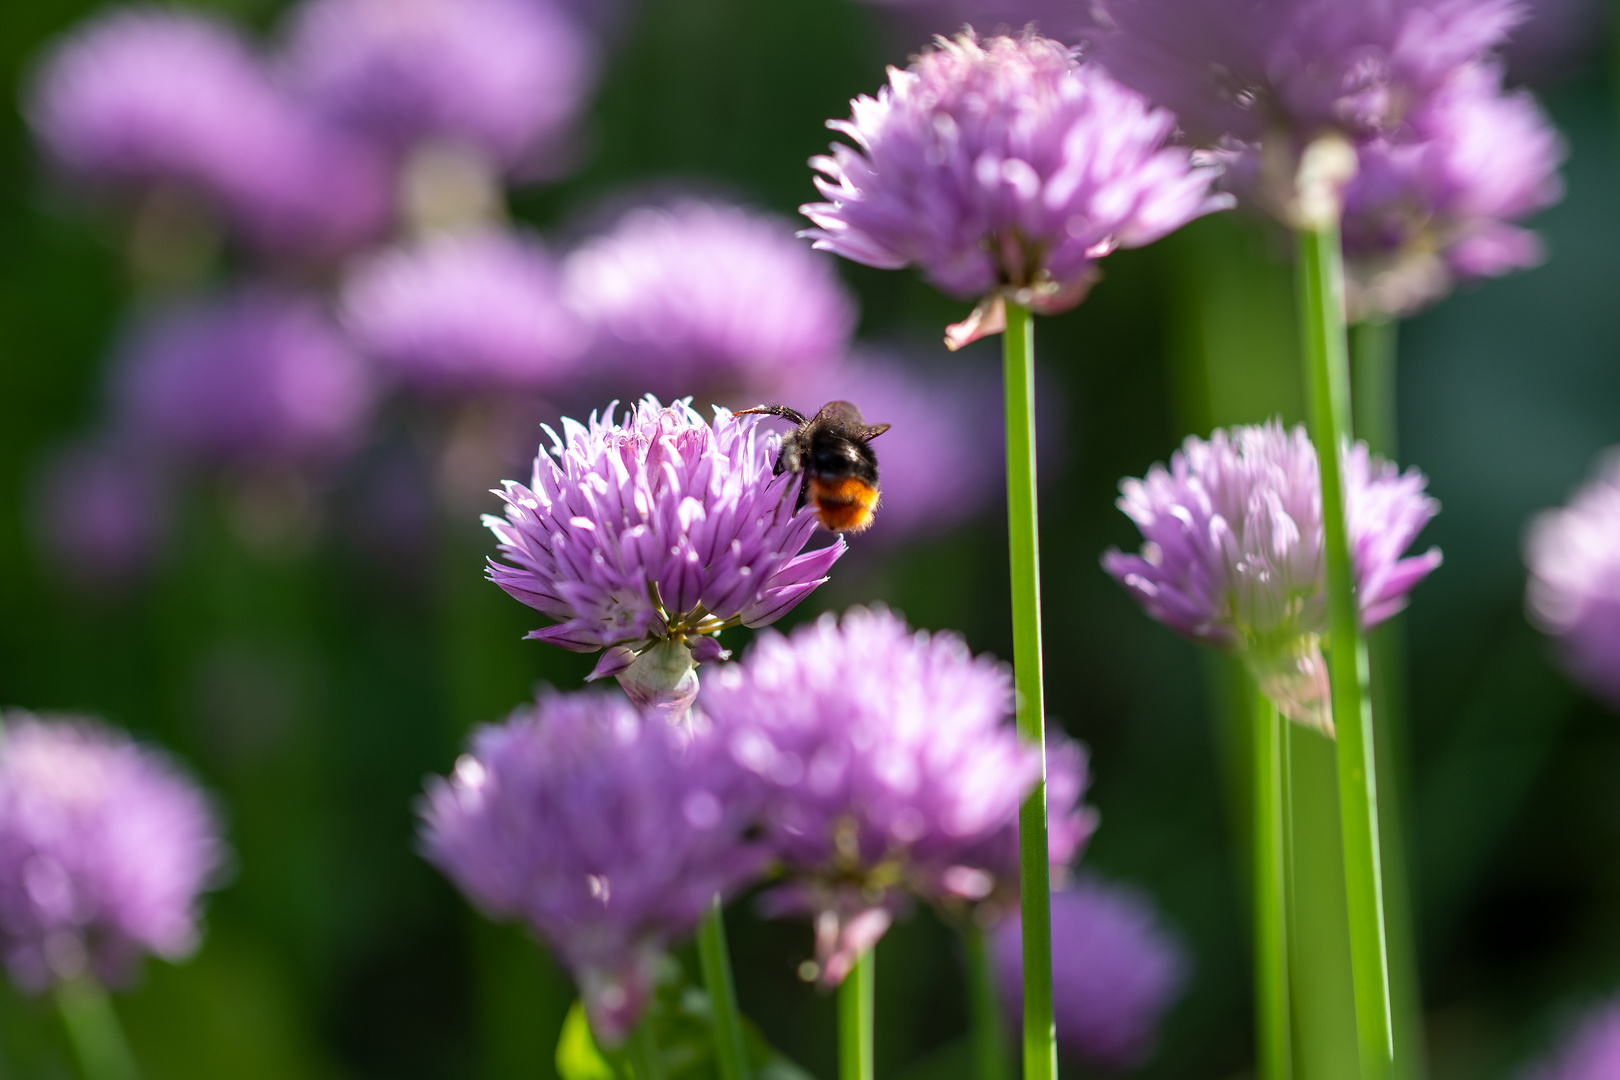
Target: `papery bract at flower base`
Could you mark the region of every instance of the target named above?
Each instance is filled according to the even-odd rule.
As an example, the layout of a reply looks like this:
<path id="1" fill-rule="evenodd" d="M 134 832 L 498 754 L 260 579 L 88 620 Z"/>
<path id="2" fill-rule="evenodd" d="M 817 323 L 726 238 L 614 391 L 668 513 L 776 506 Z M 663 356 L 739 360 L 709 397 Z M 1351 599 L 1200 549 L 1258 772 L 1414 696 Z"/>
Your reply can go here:
<path id="1" fill-rule="evenodd" d="M 0 740 L 0 950 L 13 980 L 27 992 L 40 992 L 58 982 L 90 975 L 115 986 L 128 981 L 145 952 L 173 960 L 189 955 L 199 940 L 200 894 L 215 883 L 226 856 L 215 813 L 206 797 L 164 754 L 135 745 L 126 735 L 81 718 L 41 719 L 16 711 L 5 714 Z"/>
<path id="2" fill-rule="evenodd" d="M 343 294 L 343 321 L 361 349 L 378 360 L 407 386 L 427 394 L 477 393 L 519 389 L 555 389 L 578 376 L 578 361 L 586 344 L 586 327 L 561 301 L 556 267 L 540 243 L 517 233 L 488 230 L 435 236 L 412 247 L 391 250 L 369 260 L 349 275 Z"/>
<path id="3" fill-rule="evenodd" d="M 558 622 L 528 636 L 575 651 L 616 650 L 604 657 L 594 676 L 630 674 L 634 657 L 666 640 L 693 650 L 696 662 L 720 658 L 717 644 L 703 640 L 733 625 L 757 627 L 772 623 L 820 585 L 845 548 L 841 538 L 825 548 L 803 551 L 818 526 L 813 507 L 794 512 L 798 477 L 771 471 L 779 440 L 760 431 L 756 417 L 737 417 L 718 407 L 711 426 L 684 400 L 666 408 L 650 395 L 616 422 L 616 404 L 584 426 L 566 418 L 550 452 L 538 455 L 530 487 L 508 481 L 501 495 L 507 506 L 505 518 L 485 517 L 506 562 L 490 562 L 490 579 L 509 594 Z M 668 705 L 687 693 L 679 664 L 667 655 L 657 667 L 670 680 L 626 688 Z"/>
<path id="4" fill-rule="evenodd" d="M 424 852 L 475 904 L 492 917 L 522 920 L 574 973 L 598 1037 L 615 1043 L 626 1037 L 647 1003 L 662 950 L 691 933 L 714 900 L 744 887 L 762 868 L 768 852 L 743 836 L 755 816 L 749 782 L 702 721 L 683 729 L 643 715 L 617 694 L 587 693 L 543 696 L 536 705 L 518 710 L 506 723 L 478 730 L 449 780 L 433 780 L 422 809 Z"/>
<path id="5" fill-rule="evenodd" d="M 766 839 L 787 868 L 790 881 L 770 900 L 772 911 L 809 914 L 816 920 L 819 969 L 824 982 L 836 983 L 912 895 L 940 900 L 951 869 L 1007 827 L 1040 774 L 1038 753 L 1020 744 L 1012 725 L 1013 689 L 1009 669 L 987 657 L 975 658 L 955 634 L 914 632 L 896 614 L 855 608 L 840 620 L 830 614 L 788 636 L 763 634 L 743 662 L 720 666 L 702 688 L 698 703 L 737 762 L 756 777 L 762 794 Z"/>
<path id="6" fill-rule="evenodd" d="M 1610 449 L 1593 478 L 1562 508 L 1543 513 L 1532 524 L 1526 543 L 1526 561 L 1531 571 L 1526 602 L 1533 622 L 1557 641 L 1568 669 L 1585 685 L 1620 709 L 1620 450 Z"/>
<path id="7" fill-rule="evenodd" d="M 812 159 L 825 202 L 803 206 L 816 246 L 880 269 L 918 265 L 934 284 L 952 296 L 983 301 L 979 312 L 947 337 L 953 347 L 999 329 L 1003 295 L 1045 314 L 1065 310 L 1080 302 L 1096 275 L 1096 260 L 1116 248 L 1148 245 L 1198 216 L 1229 205 L 1230 197 L 1209 192 L 1218 169 L 1195 167 L 1188 149 L 1167 145 L 1176 120 L 1051 39 L 1032 34 L 979 40 L 970 31 L 921 53 L 906 70 L 890 69 L 889 82 L 876 96 L 854 99 L 851 120 L 828 123 L 857 145 L 833 144 L 831 155 Z"/>
<path id="8" fill-rule="evenodd" d="M 1184 948 L 1163 928 L 1150 900 L 1134 891 L 1087 877 L 1051 894 L 1054 1010 L 1058 1048 L 1064 1055 L 1105 1070 L 1126 1070 L 1141 1064 L 1151 1052 L 1161 1019 L 1181 993 L 1187 981 L 1189 964 Z M 992 944 L 998 989 L 1008 1013 L 1015 1018 L 1022 1013 L 1022 949 L 1019 919 L 1015 913 L 995 927 Z"/>
<path id="9" fill-rule="evenodd" d="M 1330 732 L 1327 676 L 1319 645 L 1327 630 L 1320 484 L 1315 451 L 1303 427 L 1287 431 L 1276 422 L 1216 431 L 1208 441 L 1189 436 L 1167 468 L 1155 465 L 1144 480 L 1124 480 L 1119 506 L 1139 527 L 1145 540 L 1140 555 L 1106 552 L 1102 563 L 1149 614 L 1184 636 L 1243 657 L 1265 693 L 1287 717 Z M 1438 549 L 1416 557 L 1402 556 L 1440 506 L 1423 492 L 1427 481 L 1414 469 L 1403 474 L 1358 444 L 1343 454 L 1347 528 L 1362 624 L 1370 628 L 1404 608 L 1409 592 L 1441 562 Z"/>
<path id="10" fill-rule="evenodd" d="M 640 206 L 627 212 L 607 231 L 588 240 L 567 257 L 564 270 L 568 300 L 595 328 L 593 359 L 601 365 L 597 379 L 660 394 L 708 392 L 753 397 L 837 362 L 857 321 L 855 305 L 828 258 L 806 250 L 790 221 L 737 206 L 685 197 L 665 205 Z"/>

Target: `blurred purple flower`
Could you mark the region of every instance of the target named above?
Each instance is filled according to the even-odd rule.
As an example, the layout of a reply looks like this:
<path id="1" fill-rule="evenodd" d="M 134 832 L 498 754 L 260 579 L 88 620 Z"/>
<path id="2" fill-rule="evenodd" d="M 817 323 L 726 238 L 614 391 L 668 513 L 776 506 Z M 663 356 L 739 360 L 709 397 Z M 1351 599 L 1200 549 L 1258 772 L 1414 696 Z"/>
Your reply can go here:
<path id="1" fill-rule="evenodd" d="M 217 820 L 208 800 L 165 754 L 138 746 L 125 735 L 87 720 L 64 718 L 49 722 L 16 711 L 5 714 L 0 741 L 0 946 L 13 981 L 31 993 L 86 973 L 114 986 L 130 979 L 143 952 L 177 960 L 194 950 L 199 937 L 200 893 L 214 883 L 226 858 Z"/>
<path id="2" fill-rule="evenodd" d="M 757 777 L 763 789 L 765 835 L 792 878 L 771 899 L 777 912 L 809 912 L 815 916 L 820 974 L 826 984 L 840 983 L 858 954 L 878 940 L 908 890 L 931 899 L 983 899 L 983 894 L 954 897 L 934 891 L 982 879 L 961 862 L 1006 828 L 1039 775 L 1038 754 L 1020 744 L 1011 723 L 1014 695 L 1009 669 L 988 657 L 975 658 L 958 635 L 915 632 L 890 611 L 855 608 L 839 619 L 830 614 L 786 637 L 764 633 L 742 663 L 720 666 L 702 690 L 701 706 L 739 764 Z"/>
<path id="3" fill-rule="evenodd" d="M 1524 1074 L 1524 1080 L 1609 1080 L 1620 1075 L 1620 1002 L 1610 1001 L 1592 1010 L 1568 1036 L 1560 1048 L 1547 1059 Z"/>
<path id="4" fill-rule="evenodd" d="M 666 407 L 650 395 L 616 420 L 616 403 L 584 425 L 566 417 L 550 452 L 537 455 L 530 487 L 505 482 L 506 518 L 485 517 L 507 563 L 490 562 L 490 579 L 512 596 L 558 622 L 528 635 L 580 653 L 608 648 L 592 677 L 614 675 L 640 702 L 682 712 L 697 690 L 693 664 L 724 658 L 714 635 L 733 625 L 764 626 L 778 619 L 818 586 L 845 549 L 842 541 L 804 553 L 817 524 L 813 507 L 793 512 L 797 478 L 771 473 L 778 441 L 758 430 L 757 417 L 738 418 L 718 407 L 712 427 L 685 400 Z"/>
<path id="5" fill-rule="evenodd" d="M 42 554 L 68 582 L 93 592 L 127 586 L 151 568 L 169 532 L 170 481 L 160 463 L 141 447 L 117 439 L 80 442 L 53 455 L 42 472 L 35 508 L 35 531 Z"/>
<path id="6" fill-rule="evenodd" d="M 1054 1013 L 1059 1051 L 1091 1066 L 1111 1071 L 1124 1071 L 1143 1063 L 1152 1051 L 1161 1019 L 1184 990 L 1190 966 L 1184 948 L 1164 929 L 1150 900 L 1136 891 L 1087 877 L 1051 895 Z M 1021 923 L 1016 912 L 997 925 L 991 940 L 999 990 L 1009 1016 L 1022 1014 L 1022 962 Z"/>
<path id="7" fill-rule="evenodd" d="M 554 148 L 575 122 L 595 76 L 594 46 L 572 19 L 544 0 L 307 0 L 292 13 L 283 61 L 289 81 L 314 106 L 345 125 L 403 150 L 423 142 L 442 142 L 472 148 L 503 169 L 521 169 Z"/>
<path id="8" fill-rule="evenodd" d="M 1620 708 L 1620 448 L 1608 450 L 1592 479 L 1562 508 L 1542 513 L 1531 525 L 1526 542 L 1526 560 L 1531 570 L 1527 598 L 1529 614 L 1538 627 L 1558 640 L 1567 668 L 1586 686 Z"/>
<path id="9" fill-rule="evenodd" d="M 276 253 L 334 255 L 374 237 L 386 223 L 392 201 L 392 172 L 378 155 L 299 110 L 272 81 L 259 58 L 233 29 L 208 17 L 165 8 L 132 8 L 106 15 L 77 30 L 48 55 L 29 94 L 28 117 L 49 154 L 70 175 L 99 184 L 176 187 L 215 206 L 257 245 Z"/>
<path id="10" fill-rule="evenodd" d="M 369 371 L 327 317 L 318 301 L 269 286 L 254 286 L 216 300 L 178 307 L 161 315 L 134 336 L 123 358 L 118 387 L 122 426 L 184 459 L 252 464 L 325 460 L 355 448 L 368 418 L 373 395 Z"/>
<path id="11" fill-rule="evenodd" d="M 716 896 L 740 890 L 762 869 L 766 852 L 743 837 L 754 815 L 744 778 L 701 724 L 694 732 L 643 716 L 624 698 L 594 693 L 543 696 L 536 705 L 519 709 L 505 724 L 479 729 L 449 780 L 432 780 L 422 809 L 424 853 L 486 914 L 523 920 L 571 968 L 598 1037 L 617 1043 L 626 1036 L 651 997 L 655 963 L 666 947 L 691 932 Z"/>
<path id="12" fill-rule="evenodd" d="M 668 396 L 708 392 L 712 397 L 755 393 L 837 362 L 857 321 L 855 305 L 830 260 L 809 251 L 793 237 L 793 225 L 784 219 L 728 204 L 686 199 L 664 206 L 643 206 L 628 211 L 607 233 L 589 239 L 567 258 L 564 271 L 568 298 L 596 329 L 595 357 L 616 391 L 624 385 Z"/>
<path id="13" fill-rule="evenodd" d="M 1331 733 L 1327 677 L 1319 646 L 1327 629 L 1320 486 L 1315 450 L 1302 426 L 1289 431 L 1276 422 L 1216 431 L 1207 442 L 1190 436 L 1166 468 L 1156 464 L 1144 480 L 1123 480 L 1119 508 L 1136 523 L 1145 540 L 1140 554 L 1128 555 L 1111 548 L 1102 564 L 1152 616 L 1184 636 L 1244 657 L 1264 693 L 1289 717 Z M 1343 454 L 1347 528 L 1363 625 L 1370 628 L 1404 608 L 1408 593 L 1441 563 L 1439 550 L 1402 558 L 1416 536 L 1440 508 L 1424 491 L 1427 481 L 1415 468 L 1403 474 L 1358 443 Z"/>
<path id="14" fill-rule="evenodd" d="M 1528 92 L 1503 93 L 1499 69 L 1486 64 L 1462 68 L 1409 119 L 1403 139 L 1373 138 L 1359 148 L 1359 170 L 1345 191 L 1344 237 L 1352 314 L 1403 316 L 1448 292 L 1454 281 L 1496 276 L 1541 262 L 1542 246 L 1535 235 L 1510 223 L 1555 203 L 1563 192 L 1556 170 L 1565 153 L 1562 141 Z"/>
<path id="15" fill-rule="evenodd" d="M 852 101 L 852 119 L 828 123 L 857 145 L 833 144 L 831 155 L 814 158 L 818 188 L 829 201 L 800 208 L 816 227 L 807 231 L 818 247 L 877 268 L 919 265 L 934 284 L 955 297 L 982 300 L 981 310 L 947 337 L 955 346 L 998 329 L 1003 294 L 1050 314 L 1078 304 L 1096 276 L 1096 261 L 1118 247 L 1142 247 L 1201 215 L 1229 205 L 1229 197 L 1209 193 L 1218 171 L 1194 166 L 1187 149 L 1166 145 L 1176 121 L 1051 39 L 1031 34 L 978 40 L 970 31 L 922 52 L 905 71 L 891 68 L 888 87 Z"/>
<path id="16" fill-rule="evenodd" d="M 521 233 L 481 230 L 433 236 L 412 246 L 387 251 L 368 260 L 350 274 L 342 296 L 342 320 L 361 350 L 377 359 L 409 387 L 429 394 L 553 388 L 576 377 L 586 332 L 580 321 L 561 301 L 556 267 L 539 241 Z"/>

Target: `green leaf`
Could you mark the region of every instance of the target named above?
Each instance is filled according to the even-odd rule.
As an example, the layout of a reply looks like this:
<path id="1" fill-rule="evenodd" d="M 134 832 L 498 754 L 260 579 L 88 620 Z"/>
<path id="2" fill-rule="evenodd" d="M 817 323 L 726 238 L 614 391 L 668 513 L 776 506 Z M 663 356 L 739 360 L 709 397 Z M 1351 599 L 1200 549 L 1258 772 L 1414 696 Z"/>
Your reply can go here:
<path id="1" fill-rule="evenodd" d="M 576 1001 L 568 1011 L 556 1049 L 555 1062 L 558 1075 L 564 1080 L 618 1080 L 618 1074 L 595 1044 L 582 1004 Z"/>

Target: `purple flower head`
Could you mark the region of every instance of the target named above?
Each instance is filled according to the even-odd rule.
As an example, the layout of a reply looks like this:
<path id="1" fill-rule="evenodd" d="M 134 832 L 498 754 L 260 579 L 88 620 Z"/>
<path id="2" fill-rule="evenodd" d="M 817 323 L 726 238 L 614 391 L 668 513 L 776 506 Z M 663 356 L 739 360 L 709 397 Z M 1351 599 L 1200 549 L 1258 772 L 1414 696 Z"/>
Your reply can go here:
<path id="1" fill-rule="evenodd" d="M 31 91 L 28 112 L 33 127 L 53 160 L 72 176 L 102 185 L 176 188 L 213 205 L 256 244 L 277 253 L 332 255 L 371 238 L 385 225 L 392 199 L 390 171 L 377 155 L 299 110 L 276 86 L 259 59 L 234 30 L 207 17 L 163 8 L 132 8 L 102 17 L 69 36 L 48 56 Z"/>
<path id="2" fill-rule="evenodd" d="M 85 442 L 68 446 L 45 463 L 35 508 L 35 529 L 42 555 L 53 565 L 64 579 L 93 593 L 129 585 L 149 570 L 158 557 L 169 530 L 169 479 L 160 463 L 142 448 L 117 439 Z"/>
<path id="3" fill-rule="evenodd" d="M 536 457 L 531 485 L 504 484 L 505 518 L 485 517 L 506 563 L 490 562 L 490 579 L 514 597 L 557 622 L 528 635 L 577 652 L 608 649 L 592 677 L 616 675 L 632 694 L 668 692 L 671 711 L 682 711 L 696 689 L 692 665 L 725 656 L 713 635 L 732 625 L 763 626 L 775 621 L 821 584 L 845 548 L 843 541 L 804 553 L 817 524 L 813 507 L 794 512 L 797 478 L 772 475 L 778 440 L 759 431 L 756 417 L 737 417 L 718 407 L 711 426 L 684 400 L 665 408 L 650 395 L 617 420 L 616 403 L 584 425 L 565 417 L 561 436 L 547 429 L 554 446 Z"/>
<path id="4" fill-rule="evenodd" d="M 787 220 L 726 204 L 685 199 L 666 206 L 642 206 L 627 212 L 610 231 L 586 241 L 566 259 L 565 273 L 568 298 L 596 328 L 595 354 L 610 379 L 668 396 L 708 389 L 719 395 L 757 393 L 835 362 L 843 353 L 856 320 L 856 307 L 829 260 L 804 249 Z"/>
<path id="5" fill-rule="evenodd" d="M 1359 150 L 1359 171 L 1345 191 L 1344 236 L 1352 314 L 1402 316 L 1447 293 L 1453 282 L 1495 276 L 1539 263 L 1543 252 L 1538 237 L 1512 223 L 1554 203 L 1563 193 L 1556 169 L 1564 155 L 1564 144 L 1528 92 L 1503 93 L 1500 73 L 1494 66 L 1474 65 L 1460 70 L 1410 118 L 1406 138 L 1369 140 Z"/>
<path id="6" fill-rule="evenodd" d="M 731 763 L 722 746 L 700 724 L 694 732 L 642 715 L 622 697 L 590 692 L 544 696 L 500 725 L 479 729 L 449 779 L 432 781 L 422 810 L 424 852 L 478 907 L 493 917 L 520 919 L 574 972 L 597 1035 L 617 1043 L 630 1031 L 653 991 L 654 965 L 666 946 L 692 931 L 715 898 L 741 889 L 762 869 L 766 852 L 743 837 L 753 815 L 744 777 Z"/>
<path id="7" fill-rule="evenodd" d="M 1184 948 L 1164 929 L 1150 900 L 1134 890 L 1087 878 L 1051 895 L 1054 1012 L 1058 1049 L 1075 1060 L 1109 1071 L 1124 1071 L 1141 1064 L 1151 1053 L 1162 1018 L 1184 989 L 1190 969 Z M 1022 1014 L 1022 953 L 1020 920 L 1015 912 L 996 927 L 992 941 L 998 988 L 1010 1016 Z"/>
<path id="8" fill-rule="evenodd" d="M 543 0 L 308 0 L 293 14 L 283 60 L 289 80 L 315 107 L 347 126 L 402 149 L 424 142 L 452 143 L 474 149 L 498 166 L 521 169 L 554 145 L 572 125 L 594 79 L 595 59 L 590 41 L 571 19 Z"/>
<path id="9" fill-rule="evenodd" d="M 743 663 L 721 666 L 702 689 L 701 704 L 739 765 L 756 777 L 763 791 L 765 835 L 793 880 L 775 899 L 777 911 L 807 910 L 816 917 L 821 978 L 832 985 L 842 980 L 857 954 L 876 940 L 908 892 L 932 899 L 950 899 L 936 890 L 983 880 L 977 869 L 962 863 L 1006 828 L 1039 774 L 1038 754 L 1019 743 L 1011 723 L 1014 695 L 1010 671 L 989 657 L 974 657 L 960 636 L 913 631 L 889 610 L 854 608 L 840 620 L 830 614 L 788 636 L 763 634 Z"/>
<path id="10" fill-rule="evenodd" d="M 578 318 L 561 302 L 556 267 L 539 242 L 522 234 L 484 230 L 436 235 L 411 247 L 392 250 L 374 257 L 351 274 L 342 295 L 343 322 L 358 345 L 410 387 L 429 394 L 553 388 L 575 376 L 586 333 Z"/>
<path id="11" fill-rule="evenodd" d="M 218 823 L 209 801 L 166 755 L 138 746 L 125 735 L 84 719 L 42 720 L 22 712 L 6 713 L 0 740 L 0 948 L 13 981 L 31 993 L 86 973 L 114 986 L 130 979 L 143 952 L 177 960 L 193 951 L 199 938 L 200 893 L 214 883 L 226 858 Z"/>
<path id="12" fill-rule="evenodd" d="M 998 329 L 998 300 L 1007 294 L 1048 314 L 1077 305 L 1095 278 L 1097 259 L 1117 248 L 1146 245 L 1201 215 L 1228 205 L 1230 197 L 1210 194 L 1217 170 L 1194 166 L 1189 150 L 1166 145 L 1176 120 L 1054 41 L 1034 34 L 978 40 L 970 31 L 926 50 L 905 70 L 890 68 L 889 83 L 876 96 L 854 99 L 851 120 L 828 123 L 856 144 L 833 144 L 831 155 L 811 159 L 825 202 L 803 206 L 817 247 L 881 269 L 918 265 L 935 285 L 955 297 L 981 300 L 984 308 L 947 338 L 954 346 Z"/>
<path id="13" fill-rule="evenodd" d="M 1550 1057 L 1524 1074 L 1524 1080 L 1607 1080 L 1620 1074 L 1620 1002 L 1610 1001 L 1592 1010 L 1570 1034 L 1561 1047 Z"/>
<path id="14" fill-rule="evenodd" d="M 182 458 L 205 462 L 253 463 L 324 460 L 353 448 L 367 420 L 373 395 L 369 372 L 315 300 L 264 286 L 247 288 L 217 301 L 176 308 L 154 320 L 133 338 L 123 359 L 119 389 L 123 423 L 131 430 Z"/>
<path id="15" fill-rule="evenodd" d="M 1289 717 L 1331 733 L 1326 672 L 1319 646 L 1327 628 L 1320 487 L 1316 452 L 1302 426 L 1289 431 L 1276 422 L 1216 431 L 1208 441 L 1189 436 L 1167 468 L 1156 464 L 1144 480 L 1125 479 L 1118 506 L 1139 528 L 1145 541 L 1139 555 L 1107 551 L 1102 564 L 1152 616 L 1184 636 L 1243 656 L 1265 694 Z M 1436 548 L 1418 557 L 1402 556 L 1440 506 L 1424 493 L 1426 479 L 1414 469 L 1403 474 L 1358 443 L 1343 454 L 1347 526 L 1362 622 L 1368 628 L 1402 610 L 1409 592 L 1441 562 Z"/>
<path id="16" fill-rule="evenodd" d="M 1620 708 L 1620 449 L 1608 451 L 1594 476 L 1565 507 L 1540 514 L 1529 530 L 1525 552 L 1530 572 L 1527 600 L 1530 616 L 1538 627 L 1558 640 L 1567 668 L 1593 691 Z"/>

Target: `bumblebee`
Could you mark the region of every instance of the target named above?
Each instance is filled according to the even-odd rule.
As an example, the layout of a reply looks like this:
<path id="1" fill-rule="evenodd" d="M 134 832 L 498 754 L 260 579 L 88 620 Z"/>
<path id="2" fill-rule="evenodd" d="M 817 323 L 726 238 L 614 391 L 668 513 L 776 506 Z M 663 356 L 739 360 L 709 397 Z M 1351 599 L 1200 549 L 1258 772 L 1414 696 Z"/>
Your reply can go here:
<path id="1" fill-rule="evenodd" d="M 784 437 L 774 468 L 776 476 L 785 472 L 802 476 L 796 509 L 812 503 L 821 524 L 830 531 L 858 533 L 871 526 L 880 497 L 877 460 L 868 442 L 891 428 L 889 424 L 867 425 L 858 408 L 847 401 L 836 401 L 826 404 L 811 418 L 782 405 L 762 405 L 741 411 L 736 415 L 763 414 L 784 418 L 797 426 Z"/>

